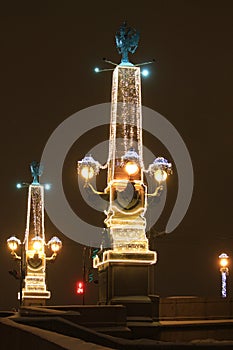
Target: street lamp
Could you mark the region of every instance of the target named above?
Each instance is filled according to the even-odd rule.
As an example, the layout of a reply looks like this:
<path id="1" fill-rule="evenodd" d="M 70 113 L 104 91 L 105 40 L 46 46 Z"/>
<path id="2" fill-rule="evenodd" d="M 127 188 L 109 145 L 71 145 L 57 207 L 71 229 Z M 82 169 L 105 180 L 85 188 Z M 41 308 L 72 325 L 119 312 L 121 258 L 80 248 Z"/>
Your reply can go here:
<path id="1" fill-rule="evenodd" d="M 46 244 L 44 225 L 44 188 L 47 186 L 39 184 L 39 177 L 42 173 L 42 167 L 39 163 L 34 161 L 30 165 L 33 180 L 31 184 L 25 183 L 17 184 L 17 188 L 27 187 L 28 189 L 27 215 L 25 236 L 23 241 L 21 241 L 15 236 L 10 237 L 7 241 L 8 248 L 15 259 L 20 261 L 20 290 L 19 295 L 20 305 L 45 305 L 45 300 L 50 298 L 51 294 L 46 287 L 46 261 L 54 260 L 62 246 L 62 242 L 58 237 L 54 236 Z M 53 253 L 47 256 L 46 247 Z M 20 252 L 18 255 L 17 250 L 20 246 Z"/>
<path id="2" fill-rule="evenodd" d="M 52 258 L 55 258 L 57 254 L 62 247 L 62 243 L 60 239 L 57 237 L 55 236 L 50 239 L 50 240 L 47 244 L 50 248 L 53 253 Z"/>
<path id="3" fill-rule="evenodd" d="M 98 174 L 101 167 L 100 163 L 97 161 L 95 161 L 91 155 L 87 155 L 89 156 L 85 156 L 82 160 L 78 162 L 78 168 L 77 166 L 78 174 L 79 174 L 84 178 L 85 182 L 85 188 L 88 184 L 88 183 L 94 176 Z"/>
<path id="4" fill-rule="evenodd" d="M 22 306 L 23 300 L 23 285 L 25 281 L 26 270 L 25 259 L 27 255 L 24 243 L 19 240 L 16 236 L 12 236 L 7 239 L 7 244 L 10 251 L 14 259 L 20 261 L 20 275 L 19 273 L 20 287 L 19 296 L 20 306 Z M 45 257 L 46 260 L 54 260 L 59 250 L 61 249 L 62 243 L 56 236 L 52 237 L 50 241 L 47 244 L 42 241 L 41 237 L 37 236 L 38 237 L 33 237 L 31 241 L 34 252 L 33 257 L 28 260 L 29 264 L 35 268 L 33 269 L 39 268 L 42 262 L 40 258 L 40 251 L 42 251 L 43 244 L 47 245 L 53 253 L 50 257 Z M 16 252 L 20 246 L 20 253 L 18 254 Z"/>
<path id="5" fill-rule="evenodd" d="M 15 256 L 16 257 L 18 257 L 16 253 L 15 252 L 20 244 L 21 244 L 21 242 L 17 237 L 13 236 L 11 237 L 7 240 L 7 242 L 8 248 L 11 250 L 11 254 Z"/>
<path id="6" fill-rule="evenodd" d="M 128 59 L 128 53 L 134 53 L 137 47 L 139 38 L 138 32 L 124 24 L 120 28 L 115 37 L 118 51 L 122 56 L 121 63 L 114 68 L 112 80 L 112 93 L 108 159 L 105 165 L 102 165 L 91 156 L 86 156 L 81 160 L 77 162 L 77 172 L 85 180 L 84 187 L 90 187 L 93 192 L 108 198 L 108 207 L 105 211 L 106 217 L 104 221 L 110 237 L 111 246 L 97 254 L 93 261 L 93 266 L 98 269 L 100 280 L 99 287 L 100 303 L 111 303 L 120 295 L 128 296 L 130 292 L 138 295 L 146 293 L 143 283 L 139 289 L 137 280 L 143 280 L 147 283 L 149 266 L 156 263 L 157 257 L 156 252 L 149 249 L 149 243 L 146 234 L 146 220 L 145 215 L 147 208 L 147 196 L 159 196 L 164 187 L 164 183 L 172 172 L 172 164 L 162 157 L 156 157 L 147 169 L 144 165 L 143 156 L 142 125 L 141 78 L 140 64 L 134 65 Z M 103 169 L 107 169 L 107 185 L 102 192 L 97 191 L 91 184 L 92 179 Z M 154 193 L 148 193 L 148 188 L 145 179 L 145 175 L 151 176 L 156 186 Z M 118 289 L 116 281 L 125 281 Z"/>
<path id="7" fill-rule="evenodd" d="M 19 300 L 19 305 L 22 306 L 22 299 L 23 301 L 22 294 L 23 284 L 25 277 L 25 251 L 23 245 L 23 244 L 17 237 L 13 236 L 11 236 L 7 241 L 8 248 L 10 249 L 11 253 L 11 254 L 15 260 L 19 260 L 20 264 L 20 269 L 19 276 L 17 276 L 17 280 L 18 278 L 20 283 L 19 288 L 19 296 L 18 294 Z M 20 254 L 19 256 L 16 252 L 19 246 L 20 248 Z"/>
<path id="8" fill-rule="evenodd" d="M 221 253 L 223 254 L 219 255 L 219 261 L 221 277 L 221 294 L 222 298 L 226 298 L 227 296 L 227 277 L 229 274 L 229 270 L 228 266 L 229 262 L 229 256 L 225 253 Z"/>

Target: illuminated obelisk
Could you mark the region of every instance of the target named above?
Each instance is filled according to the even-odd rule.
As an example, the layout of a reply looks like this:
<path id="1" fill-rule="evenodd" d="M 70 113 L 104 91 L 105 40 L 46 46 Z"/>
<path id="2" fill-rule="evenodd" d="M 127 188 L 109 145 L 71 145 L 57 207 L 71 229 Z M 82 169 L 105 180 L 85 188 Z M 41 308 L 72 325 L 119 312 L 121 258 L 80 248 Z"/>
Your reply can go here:
<path id="1" fill-rule="evenodd" d="M 113 241 L 113 250 L 124 252 L 144 252 L 148 250 L 148 242 L 145 233 L 146 222 L 144 215 L 146 208 L 146 187 L 143 180 L 142 139 L 141 116 L 141 99 L 140 76 L 140 68 L 127 64 L 123 61 L 120 65 L 115 68 L 113 75 L 111 120 L 108 175 L 108 184 L 110 195 L 110 204 L 105 222 L 110 229 L 110 234 Z"/>
<path id="2" fill-rule="evenodd" d="M 108 261 L 119 260 L 132 262 L 134 261 L 151 264 L 156 262 L 156 253 L 148 250 L 148 240 L 146 236 L 146 220 L 144 216 L 147 208 L 147 188 L 144 182 L 144 176 L 142 132 L 141 89 L 141 78 L 140 67 L 134 66 L 128 59 L 128 52 L 133 53 L 137 48 L 139 36 L 137 32 L 133 29 L 129 28 L 124 24 L 116 35 L 116 42 L 119 52 L 122 56 L 121 63 L 114 69 L 112 83 L 112 94 L 108 168 L 108 185 L 104 192 L 109 192 L 109 206 L 107 212 L 107 217 L 105 223 L 108 228 L 112 242 L 112 249 L 105 252 L 102 262 L 98 256 L 95 260 L 96 267 Z"/>
<path id="3" fill-rule="evenodd" d="M 25 238 L 24 245 L 25 243 L 25 271 L 24 269 L 25 277 L 25 284 L 22 293 L 22 297 L 24 305 L 37 304 L 41 305 L 45 304 L 45 299 L 50 298 L 50 291 L 47 291 L 45 278 L 46 276 L 45 272 L 46 268 L 45 242 L 44 221 L 44 186 L 39 183 L 39 177 L 42 172 L 42 167 L 36 162 L 31 163 L 31 169 L 33 180 L 29 186 L 28 193 L 27 216 Z"/>
<path id="4" fill-rule="evenodd" d="M 20 289 L 19 296 L 20 306 L 40 305 L 45 305 L 46 299 L 50 298 L 51 294 L 46 287 L 46 261 L 53 261 L 57 255 L 62 246 L 61 240 L 55 236 L 50 239 L 47 244 L 45 240 L 44 219 L 44 187 L 49 188 L 48 184 L 44 186 L 39 183 L 39 178 L 42 173 L 42 167 L 39 162 L 33 161 L 30 165 L 33 180 L 31 184 L 25 183 L 18 183 L 16 188 L 28 187 L 28 199 L 27 208 L 26 229 L 24 239 L 22 242 L 15 236 L 10 237 L 7 241 L 8 246 L 14 258 L 20 262 L 20 272 L 19 276 L 20 284 Z M 48 257 L 45 251 L 46 246 L 52 251 L 52 255 Z M 20 246 L 20 255 L 16 253 L 19 246 Z"/>
<path id="5" fill-rule="evenodd" d="M 109 150 L 108 165 L 108 185 L 104 192 L 109 193 L 109 205 L 106 215 L 105 223 L 108 228 L 112 243 L 111 248 L 96 256 L 93 265 L 99 269 L 99 287 L 100 303 L 116 303 L 124 297 L 137 296 L 149 303 L 148 292 L 148 267 L 156 262 L 156 252 L 149 250 L 146 234 L 146 220 L 144 216 L 147 208 L 147 187 L 144 181 L 143 148 L 142 135 L 141 76 L 140 67 L 134 66 L 128 59 L 128 52 L 134 53 L 138 44 L 139 35 L 134 29 L 128 28 L 124 22 L 116 36 L 116 42 L 118 50 L 122 57 L 121 63 L 113 71 Z"/>
<path id="6" fill-rule="evenodd" d="M 156 263 L 157 256 L 155 251 L 150 251 L 146 234 L 146 220 L 145 215 L 147 208 L 147 196 L 158 196 L 163 188 L 162 184 L 170 173 L 172 165 L 164 157 L 158 157 L 145 169 L 143 161 L 142 118 L 141 87 L 141 74 L 140 67 L 131 63 L 128 58 L 128 53 L 134 53 L 138 45 L 139 35 L 135 29 L 128 27 L 125 22 L 120 28 L 115 37 L 117 49 L 122 56 L 121 63 L 113 70 L 111 105 L 111 112 L 108 161 L 106 165 L 102 166 L 89 155 L 78 161 L 78 172 L 85 180 L 85 187 L 89 187 L 97 194 L 108 194 L 109 204 L 106 213 L 105 224 L 108 230 L 110 246 L 103 246 L 93 260 L 93 267 L 98 268 L 99 282 L 99 304 L 125 304 L 130 310 L 131 315 L 142 315 L 147 316 L 153 314 L 155 298 L 150 295 L 151 291 L 150 286 L 151 278 L 149 278 L 150 266 Z M 100 169 L 108 167 L 107 186 L 103 192 L 96 191 L 90 182 L 93 177 L 98 174 Z M 157 186 L 153 193 L 148 194 L 144 173 L 154 177 Z"/>

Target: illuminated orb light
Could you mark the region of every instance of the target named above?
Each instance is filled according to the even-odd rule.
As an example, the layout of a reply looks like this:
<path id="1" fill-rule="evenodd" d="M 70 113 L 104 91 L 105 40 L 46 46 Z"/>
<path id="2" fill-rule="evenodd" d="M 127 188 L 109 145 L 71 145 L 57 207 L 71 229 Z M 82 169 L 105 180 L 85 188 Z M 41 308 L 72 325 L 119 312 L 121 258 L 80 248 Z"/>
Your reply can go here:
<path id="1" fill-rule="evenodd" d="M 10 237 L 7 241 L 7 244 L 8 246 L 11 251 L 15 251 L 18 247 L 19 244 L 21 244 L 20 240 L 18 239 L 14 236 Z"/>
<path id="2" fill-rule="evenodd" d="M 226 258 L 222 259 L 221 258 L 220 264 L 222 267 L 226 267 L 228 264 L 228 262 Z"/>
<path id="3" fill-rule="evenodd" d="M 156 181 L 158 182 L 162 182 L 166 181 L 167 177 L 167 172 L 165 170 L 159 169 L 155 171 L 154 176 Z"/>
<path id="4" fill-rule="evenodd" d="M 38 236 L 34 236 L 36 237 L 32 238 L 33 244 L 33 249 L 37 251 L 41 250 L 42 249 L 43 241 L 42 243 L 42 238 Z"/>
<path id="5" fill-rule="evenodd" d="M 84 166 L 81 171 L 81 174 L 83 178 L 87 180 L 93 178 L 94 174 L 94 172 L 93 168 L 88 166 Z"/>
<path id="6" fill-rule="evenodd" d="M 22 184 L 21 183 L 17 183 L 16 186 L 17 190 L 18 189 L 22 188 Z"/>
<path id="7" fill-rule="evenodd" d="M 55 253 L 59 251 L 61 249 L 62 243 L 60 239 L 58 237 L 54 236 L 48 243 L 48 244 L 53 252 Z"/>
<path id="8" fill-rule="evenodd" d="M 219 262 L 221 267 L 227 267 L 229 262 L 229 260 L 228 262 L 229 256 L 227 254 L 223 253 L 219 256 Z"/>
<path id="9" fill-rule="evenodd" d="M 149 171 L 151 175 L 154 175 L 156 181 L 158 182 L 162 182 L 166 181 L 168 175 L 172 174 L 172 164 L 168 162 L 165 158 L 161 157 L 157 157 L 152 164 L 149 165 Z"/>
<path id="10" fill-rule="evenodd" d="M 144 77 L 148 77 L 150 73 L 148 69 L 143 69 L 141 72 L 142 76 Z"/>
<path id="11" fill-rule="evenodd" d="M 124 166 L 125 170 L 128 174 L 129 175 L 134 175 L 138 173 L 139 171 L 139 165 L 140 159 L 138 154 L 133 147 L 129 147 L 131 148 L 126 152 L 122 158 L 123 163 L 124 161 Z"/>
<path id="12" fill-rule="evenodd" d="M 51 250 L 54 252 L 58 252 L 60 249 L 60 245 L 56 243 L 52 243 L 54 244 L 51 244 Z"/>
<path id="13" fill-rule="evenodd" d="M 46 190 L 50 190 L 51 189 L 51 185 L 49 184 L 45 184 L 44 187 Z"/>
<path id="14" fill-rule="evenodd" d="M 86 181 L 92 178 L 93 176 L 98 174 L 101 167 L 100 163 L 97 160 L 96 162 L 90 154 L 89 156 L 85 156 L 81 161 L 78 161 L 77 166 L 77 168 L 78 174 L 82 174 L 81 175 Z"/>
<path id="15" fill-rule="evenodd" d="M 97 74 L 100 70 L 98 67 L 95 67 L 94 70 Z"/>
<path id="16" fill-rule="evenodd" d="M 126 163 L 125 168 L 125 169 L 129 176 L 130 175 L 134 175 L 138 173 L 139 169 L 138 165 L 134 162 L 130 161 Z"/>

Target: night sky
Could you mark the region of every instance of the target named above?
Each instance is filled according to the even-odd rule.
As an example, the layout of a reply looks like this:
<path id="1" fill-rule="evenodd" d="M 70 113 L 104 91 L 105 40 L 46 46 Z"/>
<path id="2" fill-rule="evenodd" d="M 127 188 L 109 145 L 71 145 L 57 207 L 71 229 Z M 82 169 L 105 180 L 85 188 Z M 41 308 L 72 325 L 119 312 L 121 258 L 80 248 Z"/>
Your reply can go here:
<path id="1" fill-rule="evenodd" d="M 194 171 L 194 190 L 192 200 L 184 219 L 172 233 L 158 236 L 154 243 L 159 258 L 155 268 L 155 293 L 162 296 L 187 295 L 220 296 L 220 276 L 217 256 L 224 251 L 233 259 L 232 204 L 232 85 L 233 77 L 232 64 L 233 60 L 232 39 L 233 32 L 232 17 L 233 6 L 231 1 L 168 1 L 160 0 L 138 5 L 133 2 L 113 3 L 114 11 L 107 2 L 57 2 L 12 3 L 0 11 L 0 59 L 1 75 L 0 79 L 1 99 L 0 109 L 1 121 L 1 180 L 0 267 L 1 284 L 0 309 L 17 307 L 18 282 L 7 271 L 19 268 L 12 259 L 5 240 L 14 233 L 22 240 L 25 230 L 27 189 L 17 190 L 15 184 L 19 181 L 32 182 L 29 166 L 32 160 L 40 160 L 46 142 L 57 126 L 74 113 L 90 106 L 111 101 L 111 71 L 96 75 L 92 70 L 96 66 L 111 68 L 101 58 L 106 57 L 115 62 L 120 63 L 120 57 L 115 46 L 115 33 L 124 20 L 141 32 L 138 50 L 130 58 L 133 64 L 155 59 L 155 64 L 150 66 L 151 76 L 142 82 L 142 103 L 167 118 L 174 126 L 182 137 L 190 153 Z M 75 293 L 75 284 L 82 276 L 82 246 L 66 237 L 46 216 L 45 226 L 47 240 L 56 234 L 63 240 L 63 249 L 55 262 L 48 265 L 48 288 L 53 294 L 48 304 L 73 304 L 83 302 Z M 83 218 L 101 226 L 105 215 L 93 213 L 83 205 L 77 186 L 76 161 L 81 159 L 95 143 L 108 139 L 108 128 L 85 135 L 77 141 L 68 154 L 63 169 L 63 183 L 67 197 L 74 211 Z M 153 228 L 154 232 L 160 232 L 164 230 L 177 194 L 177 177 L 175 173 L 169 180 L 167 203 L 162 216 Z M 144 142 L 157 155 L 169 156 L 165 148 L 145 133 Z M 95 283 L 87 285 L 86 303 L 96 303 L 98 287 Z M 233 272 L 230 264 L 229 295 L 233 295 Z"/>

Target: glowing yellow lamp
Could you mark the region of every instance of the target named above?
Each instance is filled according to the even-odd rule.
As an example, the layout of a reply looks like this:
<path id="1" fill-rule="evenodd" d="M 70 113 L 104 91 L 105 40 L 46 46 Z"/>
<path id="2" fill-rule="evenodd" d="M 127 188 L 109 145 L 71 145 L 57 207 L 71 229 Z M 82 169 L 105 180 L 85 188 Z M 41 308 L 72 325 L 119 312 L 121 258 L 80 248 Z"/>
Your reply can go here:
<path id="1" fill-rule="evenodd" d="M 54 244 L 51 244 L 51 250 L 54 252 L 58 252 L 60 249 L 60 245 L 56 243 L 52 243 Z"/>
<path id="2" fill-rule="evenodd" d="M 39 236 L 37 236 L 32 239 L 33 241 L 33 249 L 36 251 L 38 251 L 42 249 L 42 238 Z"/>
<path id="3" fill-rule="evenodd" d="M 221 267 L 227 267 L 229 262 L 228 260 L 229 258 L 227 254 L 224 253 L 220 255 L 219 258 L 219 263 Z"/>
<path id="4" fill-rule="evenodd" d="M 87 180 L 93 178 L 94 174 L 94 170 L 93 168 L 88 166 L 84 166 L 83 168 L 82 166 L 81 173 L 82 177 Z"/>
<path id="5" fill-rule="evenodd" d="M 125 168 L 125 169 L 129 176 L 130 175 L 136 175 L 138 173 L 139 169 L 138 165 L 137 164 L 137 163 L 130 161 L 126 163 Z"/>
<path id="6" fill-rule="evenodd" d="M 228 264 L 228 262 L 226 258 L 225 259 L 221 259 L 220 261 L 220 265 L 223 267 L 226 267 Z"/>
<path id="7" fill-rule="evenodd" d="M 154 176 L 156 181 L 158 182 L 162 182 L 166 181 L 167 177 L 167 172 L 165 170 L 159 169 L 155 171 Z"/>
<path id="8" fill-rule="evenodd" d="M 62 247 L 62 243 L 60 239 L 55 236 L 48 242 L 48 244 L 53 252 L 53 253 L 57 253 L 61 248 Z"/>
<path id="9" fill-rule="evenodd" d="M 11 236 L 13 237 L 10 237 L 7 241 L 8 246 L 11 251 L 15 251 L 18 247 L 18 246 L 20 243 L 19 238 L 18 240 L 15 236 Z"/>

